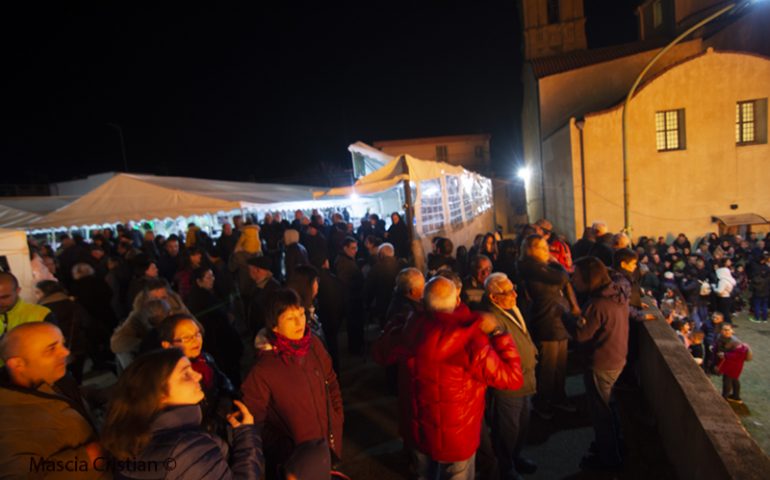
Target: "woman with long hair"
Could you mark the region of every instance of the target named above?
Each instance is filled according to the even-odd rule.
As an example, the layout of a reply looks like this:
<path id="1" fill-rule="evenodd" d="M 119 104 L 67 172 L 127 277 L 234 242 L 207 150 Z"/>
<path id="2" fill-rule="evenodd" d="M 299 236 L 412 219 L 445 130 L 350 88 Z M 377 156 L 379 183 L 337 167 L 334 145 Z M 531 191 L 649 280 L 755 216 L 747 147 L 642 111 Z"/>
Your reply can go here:
<path id="1" fill-rule="evenodd" d="M 231 448 L 221 439 L 200 430 L 201 410 L 198 404 L 205 396 L 200 384 L 201 375 L 193 369 L 188 359 L 180 349 L 173 348 L 151 352 L 139 357 L 123 372 L 116 385 L 106 417 L 101 439 L 102 447 L 112 455 L 112 462 L 105 460 L 102 468 L 112 469 L 115 478 L 214 479 L 230 478 L 261 479 L 264 469 L 261 440 L 252 416 L 244 404 L 236 401 L 237 411 L 230 414 L 227 419 L 233 429 L 233 439 Z M 133 464 L 143 468 L 119 468 Z"/>
<path id="2" fill-rule="evenodd" d="M 342 452 L 342 436 L 343 414 L 341 392 L 330 358 L 319 339 L 312 335 L 307 327 L 305 313 L 302 301 L 295 291 L 290 289 L 280 289 L 272 294 L 265 304 L 266 328 L 262 330 L 255 340 L 255 346 L 258 352 L 257 361 L 242 386 L 243 400 L 254 416 L 256 423 L 263 425 L 263 436 L 266 446 L 267 478 L 276 478 L 297 445 L 310 440 L 325 439 L 332 453 L 339 458 Z"/>
<path id="3" fill-rule="evenodd" d="M 486 255 L 492 262 L 494 266 L 498 259 L 498 246 L 497 241 L 493 233 L 486 233 L 480 245 L 480 254 Z"/>

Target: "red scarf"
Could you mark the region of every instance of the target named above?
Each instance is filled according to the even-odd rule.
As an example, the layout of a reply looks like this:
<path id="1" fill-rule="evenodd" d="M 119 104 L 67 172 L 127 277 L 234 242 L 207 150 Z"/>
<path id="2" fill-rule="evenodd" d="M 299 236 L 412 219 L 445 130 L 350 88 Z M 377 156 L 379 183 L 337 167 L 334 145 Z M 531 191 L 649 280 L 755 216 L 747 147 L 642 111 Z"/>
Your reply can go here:
<path id="1" fill-rule="evenodd" d="M 202 375 L 201 383 L 204 390 L 209 390 L 213 387 L 214 377 L 214 372 L 212 367 L 208 363 L 203 356 L 204 355 L 200 355 L 195 359 L 191 360 L 191 366 L 193 370 Z"/>
<path id="2" fill-rule="evenodd" d="M 273 346 L 276 353 L 286 361 L 290 358 L 303 358 L 308 352 L 311 345 L 311 336 L 310 329 L 306 328 L 304 335 L 300 340 L 292 340 L 276 332 L 273 332 L 274 337 Z"/>

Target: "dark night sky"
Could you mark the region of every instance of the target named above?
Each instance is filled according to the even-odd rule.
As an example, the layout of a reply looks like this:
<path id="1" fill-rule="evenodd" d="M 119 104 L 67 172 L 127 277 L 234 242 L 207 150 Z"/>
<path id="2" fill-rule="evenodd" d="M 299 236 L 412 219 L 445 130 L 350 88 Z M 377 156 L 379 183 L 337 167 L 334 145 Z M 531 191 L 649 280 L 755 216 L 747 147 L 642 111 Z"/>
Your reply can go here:
<path id="1" fill-rule="evenodd" d="M 348 144 L 357 141 L 487 132 L 493 134 L 492 157 L 500 171 L 515 162 L 519 148 L 520 63 L 520 30 L 516 2 L 364 2 L 342 7 L 324 1 L 308 7 L 292 6 L 228 6 L 216 1 L 200 7 L 135 7 L 124 1 L 121 5 L 74 6 L 60 2 L 54 7 L 5 12 L 0 23 L 3 63 L 0 143 L 3 183 L 26 183 L 65 180 L 93 173 L 122 169 L 119 138 L 109 122 L 120 124 L 124 129 L 130 171 L 229 179 L 285 179 L 322 162 L 349 169 Z M 589 46 L 597 47 L 636 39 L 634 0 L 585 0 Z"/>

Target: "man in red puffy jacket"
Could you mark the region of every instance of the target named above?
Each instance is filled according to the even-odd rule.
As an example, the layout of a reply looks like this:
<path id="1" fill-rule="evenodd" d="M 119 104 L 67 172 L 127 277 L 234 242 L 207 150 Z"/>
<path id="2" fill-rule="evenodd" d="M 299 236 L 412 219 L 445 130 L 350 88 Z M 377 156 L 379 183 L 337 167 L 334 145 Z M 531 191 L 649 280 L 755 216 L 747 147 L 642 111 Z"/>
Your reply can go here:
<path id="1" fill-rule="evenodd" d="M 454 480 L 474 479 L 475 454 L 479 445 L 487 385 L 502 390 L 515 390 L 522 386 L 523 380 L 520 358 L 512 337 L 499 326 L 493 316 L 470 311 L 464 304 L 458 305 L 456 288 L 452 281 L 442 277 L 436 277 L 426 284 L 424 296 L 425 310 L 413 323 L 414 329 L 409 333 L 406 363 L 409 374 L 409 395 L 412 407 L 410 425 L 415 447 L 413 461 L 420 479 L 439 477 Z"/>

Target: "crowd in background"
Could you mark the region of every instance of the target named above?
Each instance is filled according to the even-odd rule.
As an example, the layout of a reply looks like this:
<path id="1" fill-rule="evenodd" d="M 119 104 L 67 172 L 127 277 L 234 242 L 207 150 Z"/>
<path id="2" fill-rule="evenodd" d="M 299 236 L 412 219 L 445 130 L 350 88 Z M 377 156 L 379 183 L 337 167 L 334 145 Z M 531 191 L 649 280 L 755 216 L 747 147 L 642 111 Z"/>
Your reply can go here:
<path id="1" fill-rule="evenodd" d="M 224 477 L 251 478 L 325 478 L 342 459 L 343 404 L 339 382 L 341 330 L 352 360 L 371 353 L 386 369 L 388 391 L 399 396 L 399 429 L 415 478 L 517 478 L 538 468 L 522 455 L 531 411 L 548 421 L 558 412 L 577 412 L 564 390 L 568 354 L 582 348 L 590 359 L 584 378 L 595 438 L 580 466 L 587 469 L 618 469 L 624 455 L 612 393 L 616 382 L 635 383 L 635 336 L 640 322 L 656 319 L 655 306 L 706 372 L 723 374 L 724 398 L 740 403 L 740 372 L 752 351 L 733 334 L 733 315 L 750 304 L 753 322 L 767 322 L 770 272 L 764 238 L 708 235 L 694 246 L 681 234 L 672 242 L 642 236 L 634 246 L 624 233 L 613 234 L 597 222 L 572 246 L 544 219 L 522 228 L 513 239 L 503 239 L 499 232 L 479 232 L 472 245 L 455 246 L 449 238 L 435 237 L 423 271 L 415 269 L 409 230 L 399 212 L 386 220 L 373 213 L 354 226 L 347 212 L 296 212 L 291 222 L 277 213 L 258 218 L 237 216 L 224 224 L 216 240 L 192 223 L 186 231 L 164 237 L 146 229 L 119 227 L 93 232 L 88 241 L 76 234 L 60 236 L 58 250 L 29 239 L 37 306 L 20 300 L 16 278 L 0 272 L 0 301 L 3 371 L 0 379 L 1 471 L 29 472 L 29 451 L 48 461 L 103 458 L 157 464 L 174 457 L 175 469 L 161 471 L 158 478 Z M 89 373 L 107 370 L 119 375 L 115 387 L 84 398 L 78 387 Z M 21 443 L 19 434 L 54 424 L 51 434 Z M 110 467 L 117 478 L 140 478 L 131 469 Z M 370 345 L 366 340 L 370 325 L 383 333 Z M 103 413 L 95 418 L 88 404 Z"/>

